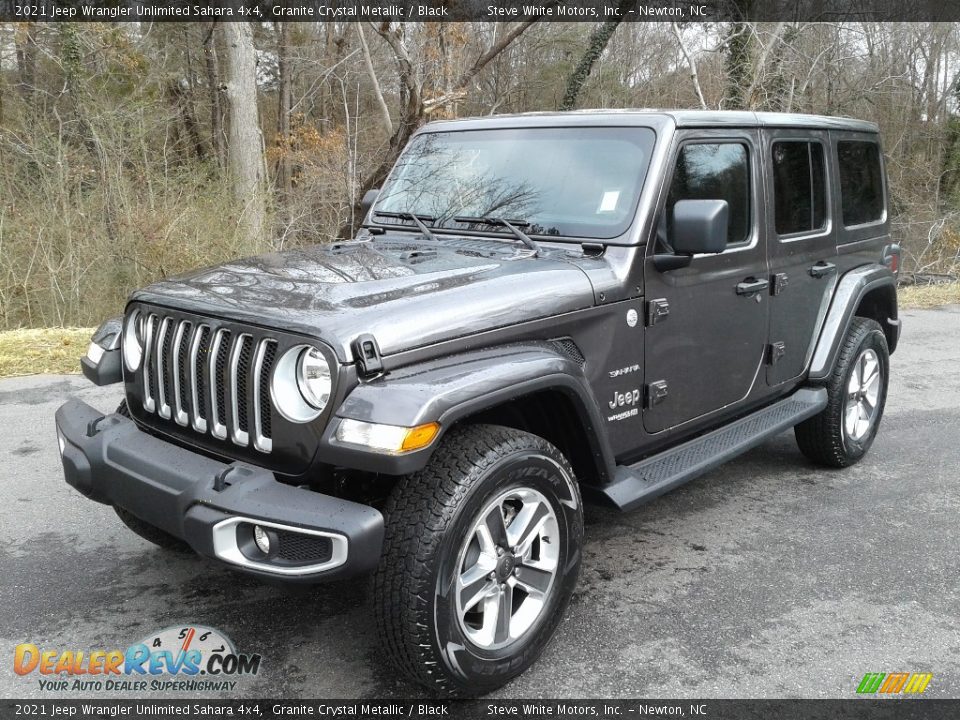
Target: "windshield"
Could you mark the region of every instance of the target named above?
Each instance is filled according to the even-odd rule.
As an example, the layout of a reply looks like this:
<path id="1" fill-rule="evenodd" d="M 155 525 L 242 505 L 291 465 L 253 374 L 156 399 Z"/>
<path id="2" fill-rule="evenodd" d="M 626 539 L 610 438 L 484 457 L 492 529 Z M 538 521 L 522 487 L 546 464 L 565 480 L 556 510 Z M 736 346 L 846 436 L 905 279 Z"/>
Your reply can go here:
<path id="1" fill-rule="evenodd" d="M 507 232 L 499 227 L 482 227 L 455 221 L 454 217 L 498 218 L 525 223 L 523 228 L 528 234 L 600 239 L 615 238 L 628 229 L 638 202 L 656 135 L 649 128 L 581 127 L 479 130 L 427 133 L 415 137 L 402 155 L 375 205 L 374 212 L 413 213 L 433 220 L 432 227 Z M 383 220 L 389 223 L 408 224 L 406 220 Z"/>

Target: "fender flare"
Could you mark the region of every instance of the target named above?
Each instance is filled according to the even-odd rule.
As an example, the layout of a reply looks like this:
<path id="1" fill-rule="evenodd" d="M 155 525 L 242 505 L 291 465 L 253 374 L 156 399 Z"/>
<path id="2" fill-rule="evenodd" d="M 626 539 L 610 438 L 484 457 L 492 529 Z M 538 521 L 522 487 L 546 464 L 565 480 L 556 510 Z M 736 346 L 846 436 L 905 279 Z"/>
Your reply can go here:
<path id="1" fill-rule="evenodd" d="M 878 264 L 872 264 L 851 270 L 840 279 L 834 291 L 833 297 L 813 353 L 808 378 L 814 382 L 825 381 L 833 370 L 842 343 L 858 307 L 865 296 L 876 289 L 888 286 L 896 290 L 896 276 L 888 267 Z M 887 322 L 899 325 L 896 306 Z"/>
<path id="2" fill-rule="evenodd" d="M 598 466 L 608 474 L 614 466 L 613 456 L 602 430 L 604 426 L 594 396 L 581 366 L 548 343 L 542 342 L 492 347 L 436 359 L 398 369 L 354 388 L 347 396 L 335 414 L 338 419 L 346 418 L 374 423 L 410 427 L 430 422 L 440 422 L 441 428 L 439 436 L 427 448 L 401 455 L 389 455 L 338 443 L 335 439 L 337 420 L 330 423 L 322 439 L 324 459 L 345 467 L 394 475 L 406 474 L 422 469 L 428 462 L 444 433 L 459 421 L 476 413 L 521 397 L 544 391 L 560 392 L 570 400 L 578 415 Z"/>

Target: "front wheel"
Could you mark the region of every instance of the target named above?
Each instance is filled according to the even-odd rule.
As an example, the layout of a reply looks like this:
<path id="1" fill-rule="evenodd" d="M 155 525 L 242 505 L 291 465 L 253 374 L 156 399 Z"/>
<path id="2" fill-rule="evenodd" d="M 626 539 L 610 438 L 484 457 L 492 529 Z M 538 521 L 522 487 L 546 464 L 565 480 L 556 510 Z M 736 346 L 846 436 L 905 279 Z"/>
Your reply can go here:
<path id="1" fill-rule="evenodd" d="M 524 671 L 542 652 L 560 620 L 577 581 L 583 530 L 582 506 L 574 474 L 565 457 L 553 445 L 534 435 L 503 427 L 475 425 L 457 431 L 445 438 L 426 469 L 399 481 L 386 507 L 385 552 L 374 580 L 374 600 L 380 639 L 395 665 L 409 678 L 446 695 L 479 695 L 496 689 Z"/>

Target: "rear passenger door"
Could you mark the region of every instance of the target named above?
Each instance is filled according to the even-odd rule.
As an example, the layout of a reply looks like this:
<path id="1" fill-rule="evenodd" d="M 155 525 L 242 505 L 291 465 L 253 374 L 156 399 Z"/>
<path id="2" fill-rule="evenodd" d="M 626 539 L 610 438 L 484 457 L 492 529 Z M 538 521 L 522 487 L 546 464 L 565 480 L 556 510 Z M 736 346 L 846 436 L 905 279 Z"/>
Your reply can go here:
<path id="1" fill-rule="evenodd" d="M 766 378 L 771 387 L 795 380 L 802 375 L 808 363 L 818 329 L 825 315 L 837 277 L 836 238 L 831 216 L 830 174 L 827 167 L 830 146 L 828 132 L 783 129 L 764 131 L 764 161 L 767 204 L 767 251 L 770 274 L 770 326 Z"/>

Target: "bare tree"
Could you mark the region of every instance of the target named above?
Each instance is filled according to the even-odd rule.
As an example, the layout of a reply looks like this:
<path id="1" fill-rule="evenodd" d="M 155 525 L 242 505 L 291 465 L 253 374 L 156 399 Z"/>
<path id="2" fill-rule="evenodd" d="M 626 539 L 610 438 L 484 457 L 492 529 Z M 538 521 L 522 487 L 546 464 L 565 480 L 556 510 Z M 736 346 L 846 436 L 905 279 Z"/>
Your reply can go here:
<path id="1" fill-rule="evenodd" d="M 256 60 L 250 24 L 241 22 L 222 23 L 227 53 L 226 95 L 230 113 L 229 140 L 227 150 L 228 164 L 234 197 L 241 211 L 238 227 L 241 235 L 250 248 L 262 247 L 265 243 L 265 224 L 266 220 L 265 189 L 266 173 L 262 137 L 257 107 Z"/>
<path id="2" fill-rule="evenodd" d="M 397 121 L 392 124 L 393 132 L 379 163 L 362 183 L 357 194 L 358 202 L 368 190 L 377 186 L 383 181 L 412 134 L 425 122 L 429 114 L 467 97 L 469 87 L 479 73 L 538 20 L 534 19 L 515 24 L 500 35 L 449 85 L 450 90 L 431 98 L 424 98 L 422 69 L 421 65 L 412 53 L 406 37 L 404 24 L 387 22 L 373 27 L 393 51 L 400 88 L 400 112 Z M 353 222 L 348 222 L 339 233 L 341 237 L 349 236 L 354 232 Z M 359 207 L 355 205 L 352 216 L 356 222 L 361 218 Z"/>
<path id="3" fill-rule="evenodd" d="M 373 88 L 378 108 L 380 112 L 384 128 L 389 136 L 393 134 L 393 127 L 390 112 L 383 93 L 381 85 L 374 68 L 368 44 L 365 37 L 362 23 L 357 23 L 356 25 L 359 42 L 361 46 L 365 68 L 370 78 Z"/>
<path id="4" fill-rule="evenodd" d="M 18 25 L 15 35 L 15 44 L 19 78 L 18 83 L 20 92 L 28 106 L 32 105 L 36 87 L 36 72 L 38 49 L 35 35 L 36 31 L 35 23 L 27 22 Z"/>
<path id="5" fill-rule="evenodd" d="M 591 35 L 586 50 L 575 68 L 568 78 L 564 97 L 558 109 L 562 111 L 567 111 L 575 108 L 582 88 L 589 77 L 594 64 L 602 55 L 614 33 L 623 20 L 623 15 L 629 6 L 634 4 L 635 0 L 621 0 L 617 7 L 617 15 L 612 19 L 599 25 Z"/>
<path id="6" fill-rule="evenodd" d="M 277 141 L 280 148 L 277 172 L 277 185 L 284 197 L 290 196 L 292 181 L 292 169 L 289 148 L 290 143 L 292 100 L 291 90 L 292 84 L 290 62 L 290 23 L 280 21 L 279 25 L 277 54 L 278 62 L 278 80 L 279 86 L 277 132 Z"/>
<path id="7" fill-rule="evenodd" d="M 210 131 L 212 143 L 218 166 L 222 169 L 226 166 L 226 158 L 225 139 L 223 123 L 223 112 L 221 100 L 221 85 L 219 63 L 216 47 L 215 20 L 210 24 L 203 43 L 205 62 L 206 78 L 210 107 Z"/>
<path id="8" fill-rule="evenodd" d="M 679 26 L 676 22 L 672 22 L 671 27 L 680 49 L 688 65 L 690 78 L 698 99 L 701 108 L 706 109 L 708 107 L 701 87 L 696 60 L 686 46 L 680 32 Z"/>

